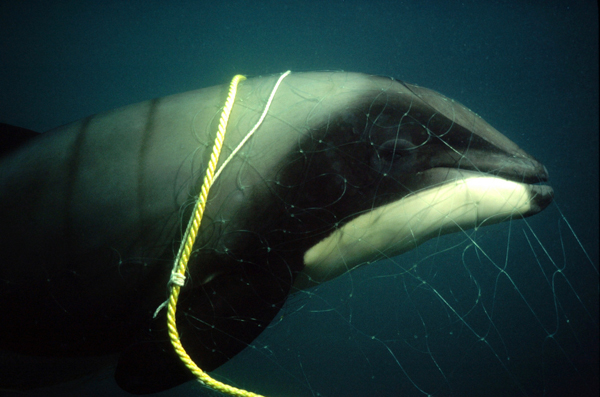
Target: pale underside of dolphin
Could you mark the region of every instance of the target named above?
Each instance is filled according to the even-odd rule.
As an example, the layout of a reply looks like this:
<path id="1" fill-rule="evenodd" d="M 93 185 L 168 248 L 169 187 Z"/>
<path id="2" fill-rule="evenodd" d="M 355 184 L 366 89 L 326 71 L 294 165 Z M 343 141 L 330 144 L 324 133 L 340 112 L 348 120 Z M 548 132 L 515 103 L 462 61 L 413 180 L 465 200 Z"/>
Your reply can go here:
<path id="1" fill-rule="evenodd" d="M 342 72 L 293 73 L 282 82 L 262 125 L 227 166 L 212 189 L 179 304 L 178 321 L 182 343 L 201 368 L 211 371 L 229 360 L 259 335 L 276 315 L 290 293 L 322 283 L 356 267 L 406 252 L 424 241 L 440 235 L 538 213 L 552 201 L 552 188 L 537 184 L 549 178 L 543 166 L 473 112 L 434 91 L 382 77 Z M 28 389 L 68 380 L 118 362 L 115 376 L 121 388 L 138 394 L 164 390 L 191 379 L 168 343 L 164 316 L 151 316 L 166 297 L 169 274 L 208 161 L 219 115 L 228 91 L 224 85 L 139 103 L 84 119 L 37 136 L 4 125 L 3 131 L 17 140 L 4 145 L 0 162 L 1 263 L 0 317 L 7 320 L 0 327 L 0 388 Z M 278 76 L 249 79 L 240 84 L 229 123 L 222 159 L 226 158 L 258 120 Z"/>

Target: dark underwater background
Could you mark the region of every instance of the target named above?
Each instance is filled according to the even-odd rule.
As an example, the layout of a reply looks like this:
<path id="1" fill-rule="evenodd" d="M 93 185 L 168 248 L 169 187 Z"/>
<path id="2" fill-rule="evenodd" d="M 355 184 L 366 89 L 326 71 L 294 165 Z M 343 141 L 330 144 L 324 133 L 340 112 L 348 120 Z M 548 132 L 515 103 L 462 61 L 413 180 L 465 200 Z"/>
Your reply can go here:
<path id="1" fill-rule="evenodd" d="M 482 248 L 478 250 L 460 233 L 432 241 L 398 258 L 366 267 L 308 292 L 294 295 L 273 324 L 255 343 L 214 374 L 234 384 L 271 396 L 527 396 L 598 395 L 598 140 L 599 132 L 598 5 L 594 1 L 46 1 L 0 1 L 0 121 L 42 132 L 98 112 L 149 99 L 228 82 L 236 74 L 255 76 L 291 71 L 344 70 L 384 75 L 431 88 L 465 104 L 547 166 L 557 203 L 535 217 L 470 232 Z M 26 396 L 125 396 L 108 373 Z M 192 382 L 156 396 L 215 395 Z"/>

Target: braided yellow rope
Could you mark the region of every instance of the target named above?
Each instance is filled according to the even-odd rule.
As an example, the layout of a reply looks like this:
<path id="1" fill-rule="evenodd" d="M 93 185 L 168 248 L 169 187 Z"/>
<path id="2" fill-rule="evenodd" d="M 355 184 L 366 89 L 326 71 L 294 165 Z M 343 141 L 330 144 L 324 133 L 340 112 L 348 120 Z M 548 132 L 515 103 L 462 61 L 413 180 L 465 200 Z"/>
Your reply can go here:
<path id="1" fill-rule="evenodd" d="M 234 150 L 215 175 L 215 169 L 218 162 L 230 113 L 235 99 L 238 83 L 247 78 L 241 75 L 236 75 L 231 81 L 228 97 L 222 112 L 216 137 L 211 156 L 203 182 L 198 200 L 187 228 L 175 262 L 175 266 L 170 279 L 171 291 L 168 303 L 167 321 L 169 334 L 172 345 L 182 361 L 203 385 L 225 394 L 246 397 L 263 397 L 263 396 L 219 382 L 200 369 L 189 356 L 181 344 L 176 324 L 176 307 L 181 287 L 184 283 L 187 266 L 202 218 L 210 188 L 224 167 L 259 126 L 264 119 L 276 92 L 281 82 L 291 71 L 287 71 L 279 79 L 273 89 L 263 113 L 254 127 Z M 155 317 L 164 305 L 164 304 L 156 310 Z"/>
<path id="2" fill-rule="evenodd" d="M 182 245 L 176 270 L 172 278 L 171 292 L 168 303 L 167 319 L 168 323 L 168 330 L 171 342 L 180 358 L 201 383 L 213 389 L 232 396 L 261 397 L 260 395 L 230 386 L 214 379 L 198 367 L 186 352 L 181 343 L 176 324 L 176 307 L 180 291 L 185 275 L 187 265 L 198 230 L 200 225 L 210 188 L 213 182 L 213 178 L 223 143 L 227 125 L 237 90 L 238 83 L 246 79 L 245 76 L 236 75 L 231 82 L 228 98 L 223 109 L 213 149 L 201 190 L 190 224 L 186 233 L 187 237 Z"/>

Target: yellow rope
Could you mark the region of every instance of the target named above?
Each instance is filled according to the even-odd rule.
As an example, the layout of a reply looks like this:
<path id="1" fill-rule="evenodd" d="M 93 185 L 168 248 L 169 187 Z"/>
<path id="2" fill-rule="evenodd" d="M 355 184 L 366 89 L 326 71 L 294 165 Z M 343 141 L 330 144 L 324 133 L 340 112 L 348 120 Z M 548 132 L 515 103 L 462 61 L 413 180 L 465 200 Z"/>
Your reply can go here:
<path id="1" fill-rule="evenodd" d="M 176 352 L 184 363 L 198 379 L 203 384 L 217 391 L 234 396 L 261 397 L 254 393 L 227 385 L 212 378 L 198 367 L 186 352 L 181 343 L 176 324 L 176 307 L 179 294 L 185 275 L 187 265 L 201 221 L 206 203 L 209 190 L 213 182 L 213 178 L 223 143 L 227 124 L 237 90 L 238 83 L 246 79 L 245 76 L 236 75 L 231 82 L 229 93 L 221 116 L 213 150 L 204 179 L 199 197 L 192 217 L 191 228 L 189 228 L 188 238 L 184 241 L 174 278 L 171 287 L 171 293 L 169 299 L 167 316 L 169 336 Z"/>
<path id="2" fill-rule="evenodd" d="M 225 394 L 234 396 L 253 397 L 264 397 L 257 394 L 225 384 L 212 378 L 198 367 L 186 352 L 181 343 L 176 324 L 176 306 L 181 288 L 184 284 L 186 269 L 201 222 L 210 188 L 223 168 L 263 121 L 276 91 L 281 82 L 291 71 L 287 71 L 279 78 L 273 90 L 261 117 L 250 133 L 246 136 L 215 175 L 215 169 L 218 162 L 230 113 L 235 99 L 238 83 L 247 78 L 241 75 L 236 75 L 231 81 L 228 97 L 222 112 L 216 137 L 211 156 L 196 205 L 192 217 L 189 222 L 175 262 L 175 266 L 170 279 L 171 291 L 168 303 L 167 321 L 169 334 L 172 345 L 182 361 L 203 385 Z M 155 317 L 163 306 L 162 304 L 156 311 Z"/>

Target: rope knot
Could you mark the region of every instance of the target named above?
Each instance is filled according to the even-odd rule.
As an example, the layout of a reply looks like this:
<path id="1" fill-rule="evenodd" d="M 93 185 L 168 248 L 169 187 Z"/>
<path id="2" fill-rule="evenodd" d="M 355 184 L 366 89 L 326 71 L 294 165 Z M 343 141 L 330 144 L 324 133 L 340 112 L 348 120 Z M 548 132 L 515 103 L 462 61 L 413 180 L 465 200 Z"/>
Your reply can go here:
<path id="1" fill-rule="evenodd" d="M 169 283 L 172 284 L 182 287 L 184 286 L 185 281 L 186 277 L 183 275 L 177 272 L 173 271 L 171 274 L 171 279 L 170 277 Z"/>

